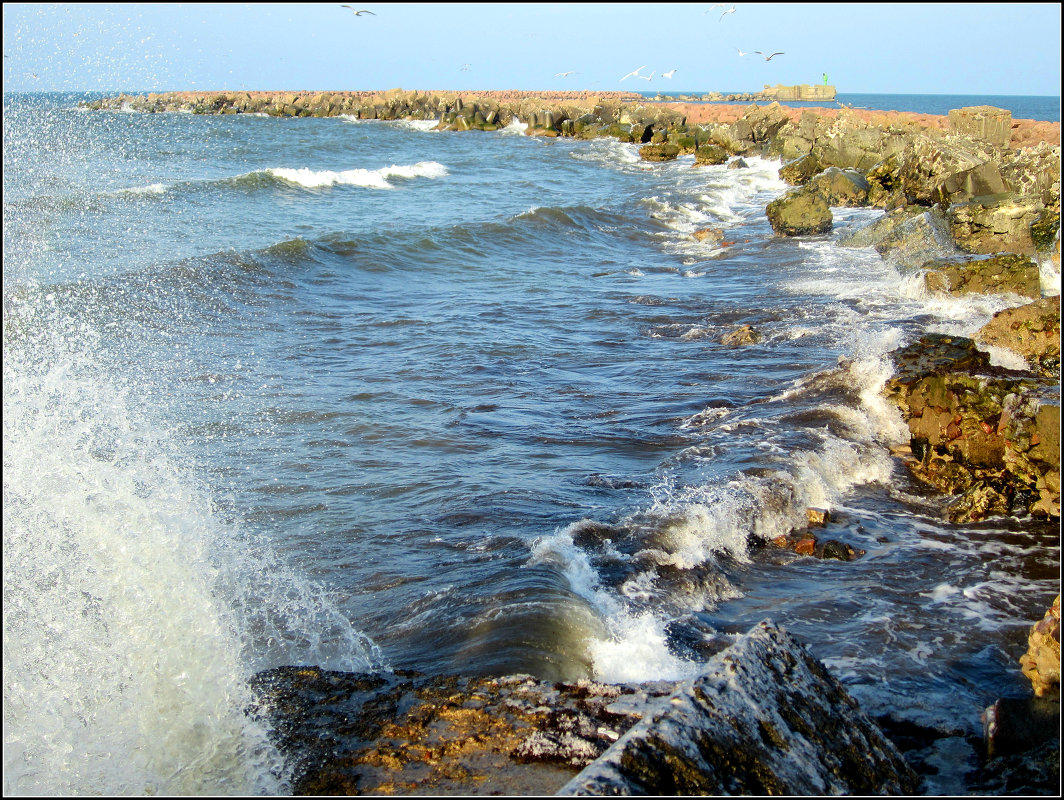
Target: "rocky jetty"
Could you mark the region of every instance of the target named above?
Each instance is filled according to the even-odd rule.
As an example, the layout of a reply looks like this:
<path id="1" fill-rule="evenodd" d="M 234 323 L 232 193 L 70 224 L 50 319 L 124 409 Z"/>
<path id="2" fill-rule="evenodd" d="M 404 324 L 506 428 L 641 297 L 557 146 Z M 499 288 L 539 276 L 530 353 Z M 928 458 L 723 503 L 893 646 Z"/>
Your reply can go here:
<path id="1" fill-rule="evenodd" d="M 584 794 L 910 794 L 918 788 L 918 779 L 894 746 L 823 666 L 784 631 L 765 621 L 716 655 L 697 678 L 675 683 L 614 685 L 591 682 L 547 683 L 523 675 L 500 678 L 430 677 L 405 672 L 354 674 L 295 667 L 268 670 L 254 679 L 260 702 L 255 712 L 269 719 L 278 748 L 296 765 L 291 785 L 295 794 Z"/>

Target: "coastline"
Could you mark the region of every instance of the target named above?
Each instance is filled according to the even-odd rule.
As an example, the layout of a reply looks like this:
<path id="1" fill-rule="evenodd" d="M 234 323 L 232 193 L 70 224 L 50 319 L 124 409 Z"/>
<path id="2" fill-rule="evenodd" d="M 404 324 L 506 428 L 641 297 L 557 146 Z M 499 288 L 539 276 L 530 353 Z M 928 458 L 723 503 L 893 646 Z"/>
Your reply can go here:
<path id="1" fill-rule="evenodd" d="M 252 109 L 260 101 L 271 106 L 278 116 L 331 116 L 355 111 L 362 118 L 398 118 L 406 108 L 437 109 L 447 104 L 440 124 L 453 130 L 496 129 L 507 111 L 529 126 L 530 135 L 612 135 L 603 131 L 626 128 L 629 142 L 690 152 L 719 146 L 727 157 L 763 152 L 781 156 L 788 167 L 809 156 L 818 155 L 808 174 L 793 174 L 794 190 L 784 197 L 796 203 L 817 196 L 825 207 L 842 204 L 822 176 L 832 170 L 862 174 L 845 176 L 855 185 L 865 182 L 864 193 L 854 204 L 881 208 L 901 226 L 923 224 L 933 231 L 945 231 L 956 248 L 947 254 L 952 261 L 974 255 L 963 262 L 965 272 L 973 272 L 984 256 L 1002 251 L 1054 261 L 1059 274 L 1059 184 L 1044 186 L 1045 161 L 1024 162 L 1016 153 L 1022 149 L 1055 148 L 1059 174 L 1059 124 L 1012 120 L 1009 147 L 992 151 L 988 142 L 970 138 L 956 151 L 936 138 L 912 142 L 930 132 L 950 132 L 950 117 L 904 113 L 830 109 L 702 105 L 698 104 L 629 102 L 624 96 L 523 93 L 245 93 Z M 1020 406 L 995 409 L 993 426 L 982 409 L 972 416 L 960 397 L 934 409 L 944 419 L 940 430 L 933 429 L 927 401 L 909 419 L 914 444 L 903 457 L 911 467 L 919 464 L 933 480 L 935 463 L 973 461 L 969 446 L 976 440 L 989 451 L 1026 455 L 1049 435 L 1026 426 Z M 145 100 L 157 110 L 176 110 L 171 104 L 198 113 L 240 113 L 217 101 L 234 93 L 174 93 Z M 1022 224 L 1009 231 L 993 232 L 988 243 L 977 241 L 975 225 L 949 213 L 960 208 L 1008 216 L 1017 211 Z M 968 352 L 947 352 L 949 381 L 963 373 L 980 393 L 1002 376 L 986 374 L 985 364 L 973 363 Z M 897 252 L 899 239 L 916 253 L 907 269 L 925 269 L 931 241 L 905 229 L 897 238 L 871 240 L 884 257 Z M 860 151 L 849 164 L 846 147 L 831 145 L 846 141 L 851 132 L 872 130 L 908 139 L 901 146 L 896 142 Z M 921 380 L 941 379 L 942 360 L 906 375 L 905 392 L 911 398 Z M 999 184 L 1012 196 L 1006 206 L 988 204 L 984 199 Z M 1041 461 L 1056 466 L 1056 516 L 1059 520 L 1059 443 L 1056 454 L 1044 454 Z M 582 130 L 580 116 L 608 105 L 610 121 L 599 115 Z M 719 127 L 708 140 L 679 129 L 702 125 Z M 1009 462 L 993 487 L 1000 494 L 1009 492 Z M 782 133 L 788 124 L 799 128 L 803 124 L 816 129 L 808 137 L 792 131 L 790 140 Z M 976 170 L 956 152 L 966 157 L 989 152 Z M 801 224 L 791 232 L 773 225 L 779 236 L 805 235 Z M 1006 376 L 1012 395 L 1026 377 Z M 884 167 L 892 156 L 900 160 L 912 152 L 909 163 Z M 935 352 L 942 342 L 922 343 L 921 353 Z M 1027 418 L 1037 422 L 1042 405 L 1027 410 Z M 1055 370 L 1049 365 L 1050 376 L 1059 384 L 1059 350 Z M 941 395 L 940 386 L 927 386 L 924 395 Z M 1041 225 L 1050 235 L 1033 235 L 1033 226 Z M 1028 280 L 1031 263 L 1019 264 Z M 985 480 L 973 472 L 969 484 Z M 869 184 L 878 187 L 879 194 L 869 193 Z M 1055 318 L 1059 340 L 1059 306 Z M 935 163 L 936 170 L 918 169 Z M 1016 442 L 1027 443 L 1022 452 Z"/>

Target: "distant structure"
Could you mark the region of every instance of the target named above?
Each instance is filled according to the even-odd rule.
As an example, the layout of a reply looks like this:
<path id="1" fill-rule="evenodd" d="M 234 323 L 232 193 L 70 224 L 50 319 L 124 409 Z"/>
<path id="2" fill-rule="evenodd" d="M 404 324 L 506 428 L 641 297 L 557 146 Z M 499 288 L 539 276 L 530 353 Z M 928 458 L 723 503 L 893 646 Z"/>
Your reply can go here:
<path id="1" fill-rule="evenodd" d="M 836 86 L 824 84 L 825 85 L 812 85 L 804 84 L 789 86 L 780 85 L 770 86 L 765 84 L 761 94 L 764 98 L 780 101 L 834 101 L 836 97 Z"/>

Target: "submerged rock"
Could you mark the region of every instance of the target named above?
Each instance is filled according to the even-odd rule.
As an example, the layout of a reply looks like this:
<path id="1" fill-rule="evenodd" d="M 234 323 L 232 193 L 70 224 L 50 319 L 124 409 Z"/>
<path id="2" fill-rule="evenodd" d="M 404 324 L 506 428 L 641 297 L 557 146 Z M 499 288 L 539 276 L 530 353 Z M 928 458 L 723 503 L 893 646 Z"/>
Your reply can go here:
<path id="1" fill-rule="evenodd" d="M 753 795 L 910 794 L 917 789 L 918 779 L 891 742 L 859 708 L 840 683 L 783 630 L 763 622 L 734 645 L 713 658 L 704 674 L 684 684 L 664 704 L 646 715 L 599 758 L 561 789 L 560 795 Z"/>

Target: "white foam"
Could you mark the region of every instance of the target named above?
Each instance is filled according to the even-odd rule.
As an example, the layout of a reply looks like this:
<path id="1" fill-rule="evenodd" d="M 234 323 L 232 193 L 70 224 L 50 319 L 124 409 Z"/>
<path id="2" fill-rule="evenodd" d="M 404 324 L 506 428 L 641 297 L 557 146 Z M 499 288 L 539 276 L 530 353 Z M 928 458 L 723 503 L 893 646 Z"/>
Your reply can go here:
<path id="1" fill-rule="evenodd" d="M 631 612 L 620 596 L 600 586 L 599 578 L 586 553 L 573 542 L 572 532 L 588 522 L 584 520 L 534 542 L 531 549 L 530 564 L 551 564 L 562 571 L 574 592 L 590 602 L 602 617 L 606 629 L 601 636 L 592 635 L 586 645 L 598 680 L 609 682 L 621 682 L 651 680 L 673 680 L 697 674 L 701 667 L 700 663 L 684 660 L 674 655 L 668 650 L 665 622 L 652 612 Z"/>
<path id="2" fill-rule="evenodd" d="M 300 648 L 330 634 L 345 653 L 333 668 L 368 668 L 374 660 L 362 637 L 344 633 L 345 622 L 323 594 L 279 571 L 277 559 L 216 517 L 209 495 L 175 453 L 175 443 L 144 414 L 143 389 L 129 382 L 129 370 L 108 370 L 100 361 L 99 334 L 62 313 L 27 315 L 22 307 L 12 309 L 12 323 L 37 339 L 13 349 L 6 338 L 3 367 L 4 775 L 4 794 L 155 794 L 166 795 L 283 793 L 283 766 L 260 723 L 244 713 L 251 699 L 246 679 L 257 669 L 282 663 L 318 663 L 318 654 Z M 276 660 L 266 665 L 249 657 L 262 651 Z M 55 304 L 55 296 L 36 298 L 38 308 Z M 256 634 L 278 641 L 261 649 Z"/>
<path id="3" fill-rule="evenodd" d="M 341 171 L 282 168 L 272 168 L 265 170 L 268 174 L 286 181 L 308 188 L 322 188 L 339 185 L 361 186 L 365 188 L 384 189 L 395 188 L 388 178 L 439 178 L 449 174 L 446 167 L 434 161 L 425 161 L 410 165 L 393 165 L 374 170 L 364 169 L 354 169 Z"/>

